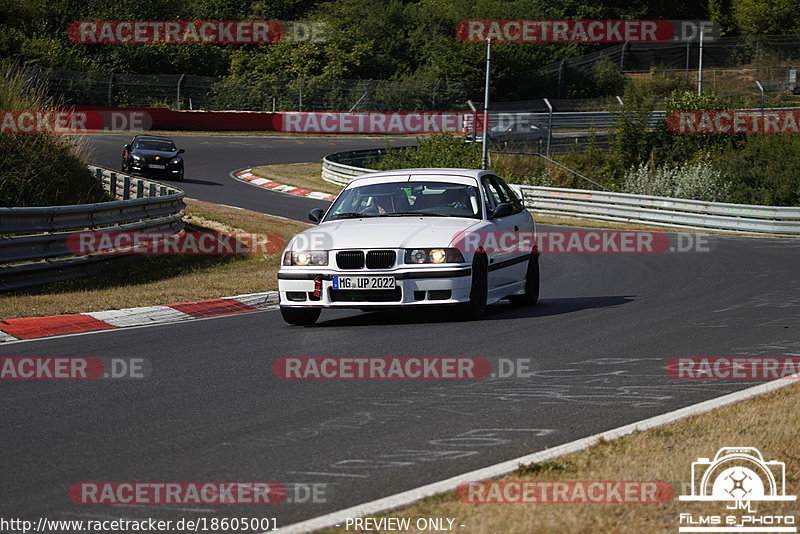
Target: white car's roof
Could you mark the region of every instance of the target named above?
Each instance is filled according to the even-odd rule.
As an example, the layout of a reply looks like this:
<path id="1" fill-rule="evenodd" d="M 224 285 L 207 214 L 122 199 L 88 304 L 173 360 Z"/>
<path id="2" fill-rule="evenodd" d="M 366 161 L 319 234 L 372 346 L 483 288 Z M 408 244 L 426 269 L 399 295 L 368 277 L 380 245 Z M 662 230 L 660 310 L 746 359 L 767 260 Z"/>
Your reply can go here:
<path id="1" fill-rule="evenodd" d="M 463 183 L 476 184 L 480 176 L 489 172 L 484 170 L 474 169 L 446 168 L 415 168 L 413 169 L 401 169 L 375 172 L 362 175 L 353 178 L 348 186 L 358 182 L 365 183 L 379 183 L 385 179 L 414 181 L 419 180 L 442 181 L 451 181 L 455 183 Z"/>

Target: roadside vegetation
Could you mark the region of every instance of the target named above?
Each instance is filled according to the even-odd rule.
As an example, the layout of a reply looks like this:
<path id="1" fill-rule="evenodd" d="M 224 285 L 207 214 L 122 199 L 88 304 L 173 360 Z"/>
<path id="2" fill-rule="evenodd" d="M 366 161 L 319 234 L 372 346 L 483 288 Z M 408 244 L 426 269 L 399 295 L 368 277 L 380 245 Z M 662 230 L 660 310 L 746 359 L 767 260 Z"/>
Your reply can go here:
<path id="1" fill-rule="evenodd" d="M 2 133 L 0 137 L 0 206 L 14 207 L 80 204 L 110 200 L 100 184 L 86 167 L 84 145 L 80 140 L 76 141 L 64 134 L 50 133 L 36 133 L 16 134 Z M 0 67 L 0 111 L 11 111 L 52 110 L 55 104 L 48 100 L 39 92 L 27 90 L 25 79 L 8 67 Z"/>
<path id="2" fill-rule="evenodd" d="M 727 99 L 708 91 L 699 96 L 658 79 L 627 79 L 619 118 L 607 148 L 598 147 L 591 131 L 589 145 L 551 158 L 613 191 L 733 203 L 791 206 L 800 204 L 800 136 L 787 134 L 677 134 L 668 130 L 665 120 L 654 129 L 648 126 L 648 114 L 661 104 L 668 112 L 694 110 L 735 110 L 741 105 L 736 99 Z M 442 166 L 476 168 L 480 166 L 480 144 L 465 144 L 463 137 L 446 134 L 436 134 L 426 139 L 419 139 L 418 150 L 389 149 L 385 159 L 366 165 L 376 169 Z M 511 182 L 528 185 L 582 188 L 595 188 L 589 182 L 540 158 L 490 150 L 490 168 Z"/>
<path id="3" fill-rule="evenodd" d="M 680 502 L 678 496 L 691 494 L 692 463 L 701 457 L 713 458 L 719 448 L 741 445 L 758 448 L 765 458 L 786 462 L 785 493 L 795 495 L 800 484 L 800 471 L 796 468 L 800 450 L 796 437 L 796 430 L 800 424 L 800 385 L 794 384 L 771 393 L 658 428 L 632 434 L 610 441 L 601 441 L 584 451 L 537 464 L 524 465 L 500 480 L 541 483 L 559 481 L 665 481 L 673 487 L 673 496 L 668 502 L 653 504 L 614 504 L 470 503 L 460 502 L 454 491 L 425 499 L 416 504 L 378 517 L 410 518 L 413 526 L 417 518 L 455 518 L 456 530 L 476 534 L 503 532 L 529 532 L 560 534 L 566 532 L 583 532 L 597 534 L 673 533 L 678 531 L 680 513 L 726 516 L 727 512 L 723 502 Z M 760 503 L 757 515 L 796 516 L 797 502 Z M 323 531 L 329 534 L 348 531 L 344 528 Z M 764 414 L 781 414 L 781 417 L 771 417 Z M 392 532 L 378 529 L 369 532 Z"/>
<path id="4" fill-rule="evenodd" d="M 460 42 L 454 33 L 458 22 L 469 19 L 517 19 L 550 20 L 568 19 L 719 20 L 726 36 L 766 34 L 797 35 L 800 5 L 789 0 L 726 0 L 655 2 L 636 0 L 625 2 L 546 2 L 527 0 L 470 2 L 466 0 L 400 1 L 373 2 L 368 0 L 253 0 L 213 2 L 194 0 L 101 3 L 70 0 L 0 1 L 0 59 L 18 64 L 97 73 L 179 74 L 224 77 L 217 90 L 220 106 L 253 99 L 237 90 L 242 78 L 255 78 L 265 82 L 303 79 L 308 92 L 329 80 L 390 80 L 409 93 L 412 84 L 439 80 L 464 84 L 458 99 L 460 107 L 483 92 L 485 48 L 480 44 Z M 166 20 L 267 20 L 324 22 L 329 30 L 326 42 L 281 43 L 261 45 L 146 44 L 102 46 L 78 44 L 69 40 L 67 29 L 72 21 L 113 20 Z M 499 43 L 494 46 L 492 92 L 509 101 L 553 96 L 535 70 L 543 65 L 601 50 L 606 44 L 546 44 L 526 45 Z M 612 61 L 598 61 L 592 69 L 570 69 L 560 98 L 583 98 L 619 94 L 622 81 Z M 415 94 L 409 103 L 428 107 L 433 97 L 430 92 Z M 378 96 L 387 106 L 399 97 L 389 93 Z M 272 108 L 271 97 L 263 101 L 264 109 Z M 279 109 L 297 101 L 277 102 Z"/>

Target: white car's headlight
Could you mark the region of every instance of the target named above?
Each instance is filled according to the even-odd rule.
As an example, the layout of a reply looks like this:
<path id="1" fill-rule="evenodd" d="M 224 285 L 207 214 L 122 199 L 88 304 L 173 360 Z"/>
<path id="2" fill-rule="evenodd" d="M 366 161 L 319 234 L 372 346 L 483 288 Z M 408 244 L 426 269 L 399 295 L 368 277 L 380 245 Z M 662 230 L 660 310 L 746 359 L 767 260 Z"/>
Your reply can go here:
<path id="1" fill-rule="evenodd" d="M 431 263 L 435 264 L 450 263 L 461 263 L 465 261 L 460 251 L 454 248 L 438 248 L 434 249 L 407 249 L 405 252 L 405 264 L 418 264 Z"/>
<path id="2" fill-rule="evenodd" d="M 285 251 L 282 264 L 285 266 L 290 266 L 294 265 L 301 266 L 324 266 L 328 265 L 328 251 Z"/>

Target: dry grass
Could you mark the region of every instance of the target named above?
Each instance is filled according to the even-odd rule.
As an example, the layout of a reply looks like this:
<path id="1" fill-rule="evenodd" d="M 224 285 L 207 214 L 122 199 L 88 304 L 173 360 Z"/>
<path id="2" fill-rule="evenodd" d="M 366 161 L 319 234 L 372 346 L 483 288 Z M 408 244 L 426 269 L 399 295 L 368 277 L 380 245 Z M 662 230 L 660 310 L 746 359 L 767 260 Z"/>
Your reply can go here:
<path id="1" fill-rule="evenodd" d="M 321 173 L 322 167 L 321 163 L 297 163 L 295 164 L 269 165 L 256 167 L 250 170 L 252 173 L 263 178 L 281 183 L 315 191 L 320 191 L 333 194 L 338 194 L 342 187 L 325 181 L 321 178 Z"/>
<path id="2" fill-rule="evenodd" d="M 503 479 L 541 482 L 561 480 L 604 481 L 667 481 L 673 486 L 674 496 L 669 502 L 658 504 L 477 504 L 459 502 L 454 492 L 430 498 L 410 507 L 388 515 L 396 517 L 418 518 L 423 517 L 455 517 L 458 532 L 466 534 L 519 533 L 678 533 L 680 513 L 724 515 L 732 512 L 725 509 L 725 503 L 680 502 L 677 496 L 690 493 L 691 465 L 699 457 L 713 457 L 719 448 L 733 446 L 758 448 L 766 459 L 786 462 L 786 495 L 800 494 L 800 448 L 797 441 L 797 430 L 800 426 L 800 385 L 792 385 L 779 391 L 653 430 L 633 434 L 613 441 L 600 443 L 580 453 L 564 456 L 556 461 L 521 468 L 518 472 Z M 757 515 L 796 515 L 797 501 L 784 502 L 752 502 Z M 350 528 L 349 532 L 366 532 Z M 339 529 L 325 532 L 346 532 Z"/>
<path id="3" fill-rule="evenodd" d="M 0 319 L 96 311 L 209 299 L 276 289 L 280 254 L 238 256 L 161 256 L 126 258 L 110 269 L 87 278 L 55 283 L 0 295 Z M 191 230 L 208 229 L 216 231 L 278 232 L 285 240 L 305 229 L 307 225 L 242 209 L 225 207 L 200 201 L 187 200 L 187 220 Z"/>

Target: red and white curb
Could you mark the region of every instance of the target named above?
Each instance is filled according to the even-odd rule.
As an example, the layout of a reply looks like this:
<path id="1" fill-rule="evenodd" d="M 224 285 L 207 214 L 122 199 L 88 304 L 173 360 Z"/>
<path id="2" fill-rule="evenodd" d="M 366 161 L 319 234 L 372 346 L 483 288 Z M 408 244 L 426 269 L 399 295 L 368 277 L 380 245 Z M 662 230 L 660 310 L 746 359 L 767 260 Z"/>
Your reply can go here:
<path id="1" fill-rule="evenodd" d="M 215 317 L 276 308 L 278 303 L 278 292 L 272 291 L 209 300 L 115 310 L 39 317 L 0 320 L 0 343 L 128 327 L 163 324 L 202 318 Z"/>
<path id="2" fill-rule="evenodd" d="M 284 193 L 321 200 L 325 200 L 330 201 L 334 200 L 337 196 L 328 193 L 309 190 L 279 183 L 262 178 L 255 175 L 250 172 L 253 169 L 247 169 L 234 173 L 235 178 L 248 183 L 261 187 Z"/>

